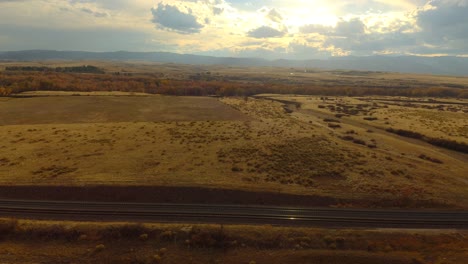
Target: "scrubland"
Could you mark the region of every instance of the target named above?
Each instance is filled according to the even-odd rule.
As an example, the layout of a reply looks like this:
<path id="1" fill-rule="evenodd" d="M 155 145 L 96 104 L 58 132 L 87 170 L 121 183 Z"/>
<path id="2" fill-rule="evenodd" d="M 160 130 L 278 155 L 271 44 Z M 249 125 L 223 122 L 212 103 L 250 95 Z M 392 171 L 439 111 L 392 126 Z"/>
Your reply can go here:
<path id="1" fill-rule="evenodd" d="M 224 203 L 305 206 L 407 208 L 468 209 L 468 100 L 468 78 L 369 72 L 257 67 L 195 66 L 133 62 L 50 62 L 1 62 L 0 70 L 0 198 L 27 199 L 93 200 L 137 202 Z M 349 263 L 464 263 L 468 257 L 467 232 L 458 230 L 371 230 L 292 228 L 260 226 L 52 222 L 1 219 L 0 224 L 0 262 L 11 263 Z M 68 72 L 68 68 L 75 70 L 92 69 L 91 73 Z M 82 64 L 98 66 L 82 68 Z"/>
<path id="2" fill-rule="evenodd" d="M 466 231 L 444 230 L 374 230 L 290 228 L 263 226 L 152 224 L 104 223 L 33 221 L 0 219 L 0 261 L 8 263 L 174 263 L 322 263 L 361 263 L 366 264 L 383 263 L 400 264 L 451 263 L 455 264 L 464 263 L 468 255 L 468 240 Z"/>
<path id="3" fill-rule="evenodd" d="M 466 208 L 468 189 L 466 154 L 441 148 L 386 132 L 385 126 L 400 127 L 401 118 L 389 114 L 387 119 L 367 121 L 362 118 L 372 113 L 337 118 L 327 107 L 336 104 L 333 98 L 307 97 L 283 96 L 277 101 L 279 96 L 210 98 L 206 97 L 176 97 L 155 95 L 137 96 L 76 96 L 68 95 L 44 97 L 43 93 L 37 96 L 6 98 L 0 100 L 2 115 L 0 130 L 0 184 L 4 186 L 159 186 L 210 188 L 311 196 L 336 199 L 329 205 L 353 207 L 371 206 L 386 207 L 415 207 Z M 454 115 L 460 114 L 457 133 L 447 138 L 461 141 L 465 140 L 463 112 L 449 112 Z M 363 100 L 355 97 L 335 100 Z M 434 110 L 434 115 L 447 113 Z M 425 124 L 412 121 L 413 126 Z M 396 107 L 382 110 L 404 109 Z M 300 102 L 298 109 L 294 102 Z M 421 133 L 430 134 L 425 129 Z"/>

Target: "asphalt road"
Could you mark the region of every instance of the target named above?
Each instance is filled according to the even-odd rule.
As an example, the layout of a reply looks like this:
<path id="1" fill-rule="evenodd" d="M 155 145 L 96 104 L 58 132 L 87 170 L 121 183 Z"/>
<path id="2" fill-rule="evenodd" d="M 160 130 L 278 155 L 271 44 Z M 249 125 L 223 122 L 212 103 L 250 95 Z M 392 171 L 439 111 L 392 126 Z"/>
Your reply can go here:
<path id="1" fill-rule="evenodd" d="M 346 227 L 417 228 L 468 229 L 468 211 L 419 211 L 354 209 L 312 208 L 276 207 L 252 206 L 220 205 L 180 204 L 121 203 L 88 202 L 37 201 L 18 200 L 0 200 L 0 216 L 32 219 L 51 220 L 96 221 L 166 222 L 191 223 L 242 224 L 264 224 L 288 226 Z"/>

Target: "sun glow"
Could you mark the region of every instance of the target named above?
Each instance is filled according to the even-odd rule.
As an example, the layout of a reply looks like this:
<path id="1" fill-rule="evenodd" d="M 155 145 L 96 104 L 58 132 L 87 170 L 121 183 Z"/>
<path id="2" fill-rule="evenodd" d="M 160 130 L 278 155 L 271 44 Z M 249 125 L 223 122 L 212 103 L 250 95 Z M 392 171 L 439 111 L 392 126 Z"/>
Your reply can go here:
<path id="1" fill-rule="evenodd" d="M 305 25 L 309 25 L 313 24 L 325 26 L 335 26 L 339 19 L 334 13 L 332 9 L 326 6 L 320 6 L 322 7 L 306 8 L 292 8 L 283 10 L 285 19 L 284 22 L 287 27 L 293 30 L 301 27 Z"/>

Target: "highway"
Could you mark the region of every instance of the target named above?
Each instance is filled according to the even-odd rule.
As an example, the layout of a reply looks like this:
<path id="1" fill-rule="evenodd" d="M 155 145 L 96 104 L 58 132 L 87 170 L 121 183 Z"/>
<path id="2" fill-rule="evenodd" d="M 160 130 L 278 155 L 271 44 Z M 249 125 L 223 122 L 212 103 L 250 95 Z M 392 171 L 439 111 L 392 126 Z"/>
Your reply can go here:
<path id="1" fill-rule="evenodd" d="M 9 217 L 44 220 L 100 221 L 162 222 L 191 223 L 242 224 L 263 224 L 287 226 L 334 227 L 393 228 L 424 228 L 447 229 L 468 229 L 468 211 L 448 211 L 357 209 L 276 207 L 268 206 L 214 205 L 188 204 L 117 203 L 103 202 L 38 201 L 32 200 L 0 200 L 0 217 Z"/>

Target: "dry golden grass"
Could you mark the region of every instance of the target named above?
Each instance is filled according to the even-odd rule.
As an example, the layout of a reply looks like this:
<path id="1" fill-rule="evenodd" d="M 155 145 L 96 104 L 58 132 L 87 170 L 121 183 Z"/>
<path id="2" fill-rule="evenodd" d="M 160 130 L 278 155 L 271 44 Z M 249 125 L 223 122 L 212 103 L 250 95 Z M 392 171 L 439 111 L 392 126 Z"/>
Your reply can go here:
<path id="1" fill-rule="evenodd" d="M 465 155 L 454 156 L 425 145 L 416 144 L 378 131 L 369 132 L 369 125 L 376 121 L 363 121 L 365 125 L 340 123 L 341 128 L 332 129 L 319 113 L 304 112 L 310 107 L 305 103 L 302 110 L 288 114 L 283 104 L 266 99 L 169 97 L 161 96 L 135 97 L 74 96 L 70 97 L 46 97 L 11 99 L 1 99 L 0 108 L 4 114 L 0 128 L 0 185 L 48 185 L 65 186 L 105 185 L 185 186 L 275 192 L 341 198 L 347 206 L 363 206 L 364 204 L 351 204 L 353 200 L 369 201 L 375 206 L 382 200 L 381 206 L 413 207 L 428 206 L 467 207 L 468 201 Z M 312 102 L 310 108 L 321 101 L 313 98 L 298 97 L 294 99 Z M 430 162 L 436 158 L 443 163 Z M 427 155 L 427 159 L 420 158 L 421 154 Z M 343 140 L 348 135 L 352 140 Z"/>
<path id="2" fill-rule="evenodd" d="M 17 221 L 2 219 L 0 223 L 0 261 L 8 263 L 190 263 L 365 263 L 413 264 L 418 263 L 464 263 L 468 255 L 468 241 L 466 232 L 458 230 L 371 230 L 295 228 L 285 228 L 266 226 L 239 226 L 160 224 L 94 223 L 27 221 L 23 220 Z"/>

